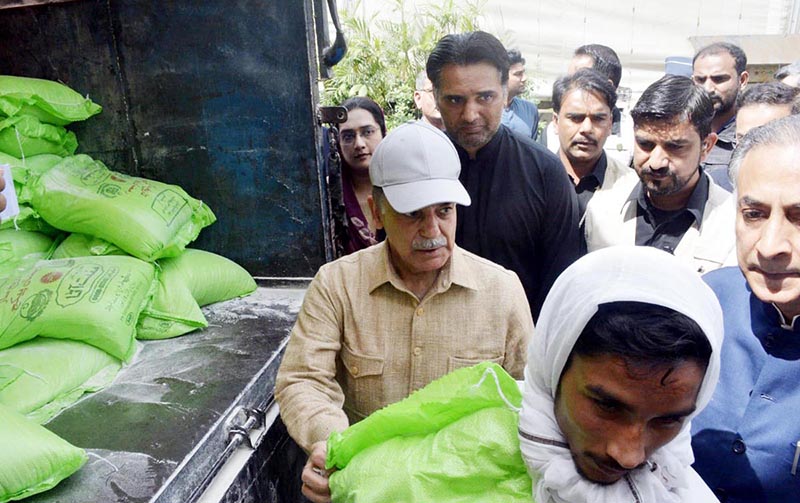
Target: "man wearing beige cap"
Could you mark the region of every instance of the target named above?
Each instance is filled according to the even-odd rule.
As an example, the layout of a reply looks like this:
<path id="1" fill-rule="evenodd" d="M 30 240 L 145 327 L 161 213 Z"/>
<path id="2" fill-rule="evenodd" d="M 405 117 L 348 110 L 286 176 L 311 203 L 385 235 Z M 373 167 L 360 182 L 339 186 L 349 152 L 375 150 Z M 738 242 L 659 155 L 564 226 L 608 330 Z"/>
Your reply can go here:
<path id="1" fill-rule="evenodd" d="M 303 471 L 303 493 L 314 502 L 330 501 L 325 467 L 326 439 L 332 431 L 340 431 L 382 407 L 402 399 L 450 371 L 484 361 L 499 362 L 514 378 L 522 377 L 527 343 L 534 328 L 522 283 L 514 273 L 455 246 L 456 204 L 470 205 L 470 197 L 459 181 L 460 161 L 454 146 L 440 130 L 419 121 L 402 125 L 390 133 L 376 149 L 369 167 L 374 190 L 369 202 L 376 227 L 385 229 L 386 241 L 322 266 L 310 285 L 289 342 L 277 379 L 275 393 L 287 431 L 311 455 Z"/>

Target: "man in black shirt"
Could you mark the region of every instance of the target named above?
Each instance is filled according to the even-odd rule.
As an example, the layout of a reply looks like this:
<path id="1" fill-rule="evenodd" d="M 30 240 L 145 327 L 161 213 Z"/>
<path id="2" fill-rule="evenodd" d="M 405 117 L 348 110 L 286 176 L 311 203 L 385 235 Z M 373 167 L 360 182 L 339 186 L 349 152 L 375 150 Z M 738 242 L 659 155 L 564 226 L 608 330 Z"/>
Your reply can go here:
<path id="1" fill-rule="evenodd" d="M 426 71 L 434 86 L 435 97 L 449 136 L 456 146 L 462 165 L 460 179 L 472 198 L 471 207 L 458 208 L 457 245 L 495 262 L 517 273 L 525 289 L 534 319 L 538 316 L 543 300 L 557 276 L 581 254 L 582 243 L 579 231 L 579 213 L 575 191 L 557 158 L 533 141 L 514 134 L 500 123 L 507 99 L 508 55 L 501 42 L 489 33 L 477 32 L 443 36 L 428 58 Z"/>
<path id="2" fill-rule="evenodd" d="M 746 55 L 740 47 L 726 42 L 716 42 L 702 48 L 694 55 L 692 77 L 695 83 L 704 88 L 710 95 L 715 110 L 711 126 L 717 137 L 715 145 L 704 161 L 704 167 L 706 171 L 718 185 L 728 191 L 733 191 L 733 186 L 728 174 L 728 166 L 736 141 L 736 103 L 738 94 L 745 89 L 749 78 Z"/>
<path id="3" fill-rule="evenodd" d="M 630 168 L 615 158 L 608 156 L 604 150 L 604 145 L 612 129 L 612 111 L 617 99 L 616 90 L 609 80 L 593 69 L 584 68 L 556 80 L 553 86 L 553 120 L 559 140 L 558 155 L 568 174 L 575 185 L 581 217 L 585 212 L 586 208 L 595 192 L 599 190 L 610 190 L 617 180 L 633 172 Z"/>
<path id="4" fill-rule="evenodd" d="M 734 205 L 729 193 L 722 189 L 703 171 L 701 164 L 713 146 L 717 136 L 711 130 L 711 122 L 714 112 L 713 104 L 707 92 L 687 77 L 667 75 L 648 87 L 631 112 L 634 122 L 635 143 L 633 164 L 637 175 L 622 178 L 610 191 L 595 194 L 587 211 L 585 223 L 586 240 L 589 251 L 613 245 L 626 244 L 656 247 L 683 258 L 701 273 L 735 262 Z"/>

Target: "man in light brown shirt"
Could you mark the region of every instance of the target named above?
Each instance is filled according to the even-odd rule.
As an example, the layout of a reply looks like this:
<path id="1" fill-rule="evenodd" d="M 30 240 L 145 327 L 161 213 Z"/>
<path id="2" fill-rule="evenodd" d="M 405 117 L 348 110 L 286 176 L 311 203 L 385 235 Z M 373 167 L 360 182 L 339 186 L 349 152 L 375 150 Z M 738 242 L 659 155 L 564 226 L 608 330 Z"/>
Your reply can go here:
<path id="1" fill-rule="evenodd" d="M 303 472 L 303 493 L 313 501 L 329 501 L 329 489 L 324 468 L 327 438 L 332 431 L 341 431 L 380 408 L 401 399 L 451 370 L 485 361 L 495 361 L 520 380 L 525 365 L 527 342 L 534 329 L 529 306 L 519 278 L 512 272 L 455 246 L 456 204 L 469 205 L 471 199 L 459 181 L 460 159 L 450 140 L 440 131 L 420 121 L 399 126 L 380 143 L 369 166 L 374 190 L 369 202 L 377 228 L 385 229 L 386 241 L 322 266 L 308 289 L 278 374 L 275 394 L 290 435 L 311 454 Z"/>

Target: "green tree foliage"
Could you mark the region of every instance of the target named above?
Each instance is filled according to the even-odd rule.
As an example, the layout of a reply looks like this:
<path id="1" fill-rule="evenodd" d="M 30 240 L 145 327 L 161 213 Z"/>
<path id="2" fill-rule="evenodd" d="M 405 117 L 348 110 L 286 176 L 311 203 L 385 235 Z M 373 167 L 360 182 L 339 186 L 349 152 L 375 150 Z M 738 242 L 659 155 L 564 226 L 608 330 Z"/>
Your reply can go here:
<path id="1" fill-rule="evenodd" d="M 346 57 L 334 68 L 334 76 L 324 83 L 323 102 L 329 105 L 338 105 L 351 96 L 367 96 L 379 103 L 384 110 L 389 128 L 417 117 L 413 99 L 416 75 L 424 68 L 428 55 L 441 37 L 447 34 L 478 30 L 485 0 L 470 0 L 456 4 L 456 0 L 445 0 L 414 8 L 407 7 L 405 0 L 394 0 L 390 9 L 394 15 L 385 20 L 376 14 L 367 19 L 357 16 L 358 4 L 350 11 L 341 11 L 341 17 L 348 46 Z"/>

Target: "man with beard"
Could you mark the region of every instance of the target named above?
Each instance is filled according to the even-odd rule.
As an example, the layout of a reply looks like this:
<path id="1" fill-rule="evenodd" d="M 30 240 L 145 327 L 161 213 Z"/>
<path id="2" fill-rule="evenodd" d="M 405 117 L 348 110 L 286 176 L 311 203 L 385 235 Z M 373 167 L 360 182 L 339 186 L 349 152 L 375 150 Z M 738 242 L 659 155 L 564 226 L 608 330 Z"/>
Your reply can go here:
<path id="1" fill-rule="evenodd" d="M 747 61 L 745 53 L 736 45 L 724 42 L 719 42 L 704 47 L 694 56 L 692 79 L 710 94 L 715 109 L 711 127 L 717 136 L 717 141 L 712 150 L 705 159 L 704 166 L 707 172 L 718 185 L 728 191 L 732 191 L 733 187 L 727 171 L 731 155 L 735 146 L 736 132 L 736 102 L 739 92 L 744 89 L 748 81 L 749 75 L 746 69 Z"/>
<path id="2" fill-rule="evenodd" d="M 434 92 L 448 135 L 455 145 L 461 162 L 460 178 L 472 200 L 472 206 L 458 208 L 457 245 L 516 272 L 524 287 L 535 319 L 550 287 L 560 273 L 580 256 L 583 246 L 580 238 L 578 205 L 575 191 L 558 159 L 542 146 L 515 134 L 500 122 L 507 101 L 508 55 L 502 43 L 489 33 L 477 31 L 468 33 L 447 35 L 440 40 L 428 58 L 426 71 L 434 86 Z"/>
<path id="3" fill-rule="evenodd" d="M 731 195 L 716 185 L 700 166 L 713 147 L 717 135 L 710 130 L 714 109 L 709 93 L 686 77 L 667 74 L 647 88 L 631 112 L 634 122 L 635 145 L 633 161 L 635 172 L 619 181 L 612 190 L 599 193 L 594 196 L 585 216 L 585 235 L 589 252 L 609 246 L 626 244 L 659 248 L 687 261 L 699 272 L 706 272 L 735 262 L 733 225 L 735 213 Z"/>
<path id="4" fill-rule="evenodd" d="M 502 124 L 508 127 L 513 131 L 535 141 L 538 135 L 539 112 L 537 106 L 533 103 L 520 97 L 525 91 L 527 82 L 525 71 L 525 60 L 517 49 L 508 50 L 509 63 L 508 80 L 508 101 L 502 117 Z"/>
<path id="5" fill-rule="evenodd" d="M 612 128 L 612 110 L 616 101 L 616 92 L 612 83 L 601 74 L 591 69 L 581 69 L 569 75 L 561 77 L 554 83 L 552 96 L 554 115 L 553 119 L 559 139 L 559 149 L 558 154 L 568 174 L 575 185 L 581 215 L 585 214 L 586 208 L 594 194 L 602 190 L 610 190 L 618 180 L 631 173 L 630 168 L 614 158 L 607 155 L 603 148 Z"/>

